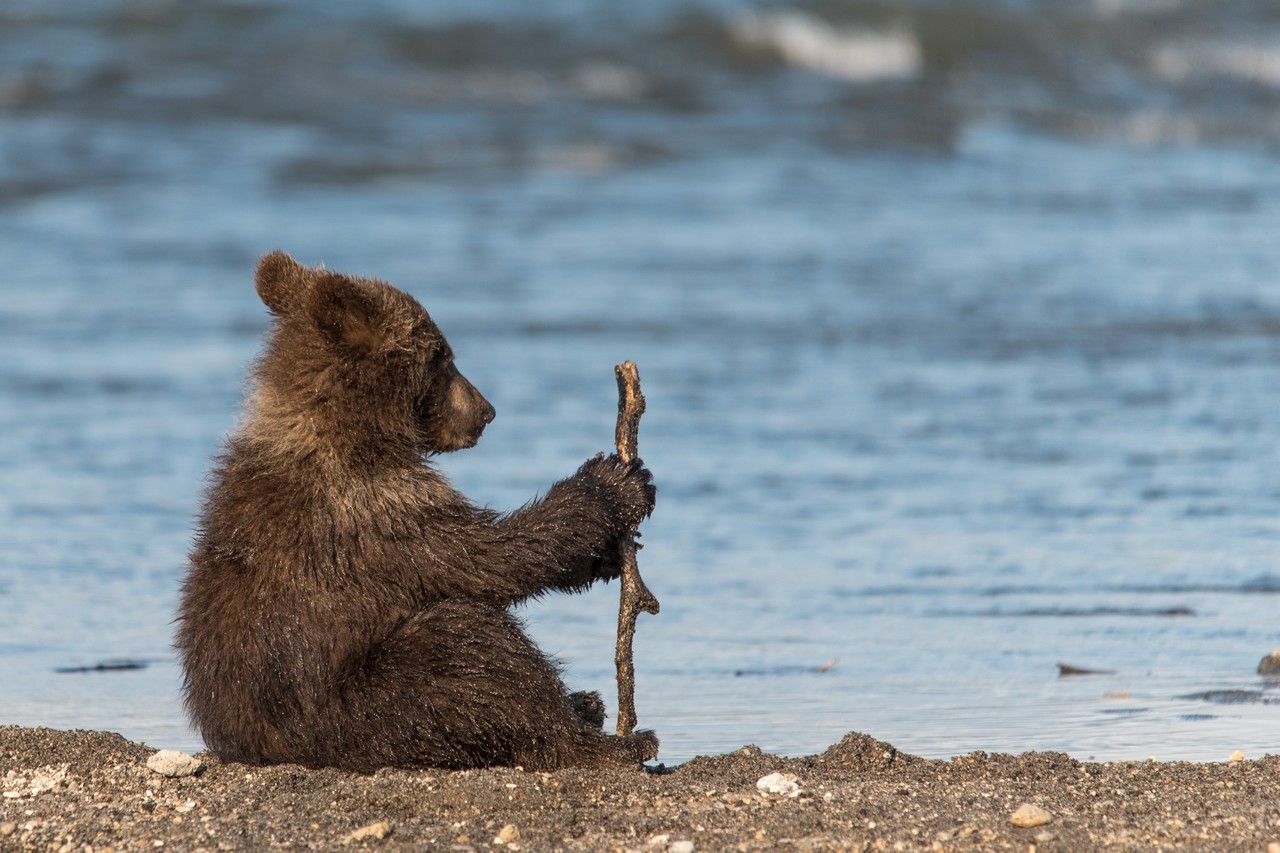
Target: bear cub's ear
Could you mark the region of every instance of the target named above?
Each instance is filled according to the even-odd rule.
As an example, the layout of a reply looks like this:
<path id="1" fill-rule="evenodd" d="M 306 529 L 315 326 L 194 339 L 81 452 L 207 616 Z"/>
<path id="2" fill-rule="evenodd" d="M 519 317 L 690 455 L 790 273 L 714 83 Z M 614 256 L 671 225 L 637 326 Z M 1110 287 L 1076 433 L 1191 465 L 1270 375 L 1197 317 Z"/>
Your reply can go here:
<path id="1" fill-rule="evenodd" d="M 283 251 L 277 250 L 263 256 L 258 263 L 255 274 L 255 285 L 261 299 L 274 315 L 287 314 L 291 307 L 296 304 L 310 278 L 310 270 L 304 267 Z"/>
<path id="2" fill-rule="evenodd" d="M 369 353 L 380 353 L 388 343 L 393 334 L 374 294 L 360 283 L 342 274 L 327 272 L 318 274 L 309 298 L 309 309 L 319 330 L 334 344 Z"/>

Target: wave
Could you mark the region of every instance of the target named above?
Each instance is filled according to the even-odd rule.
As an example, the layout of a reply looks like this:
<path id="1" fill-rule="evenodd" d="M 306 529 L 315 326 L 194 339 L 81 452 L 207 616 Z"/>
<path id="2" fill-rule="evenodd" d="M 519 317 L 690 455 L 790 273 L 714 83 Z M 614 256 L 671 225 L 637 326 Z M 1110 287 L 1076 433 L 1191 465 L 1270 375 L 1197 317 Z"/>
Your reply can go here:
<path id="1" fill-rule="evenodd" d="M 1026 129 L 1040 134 L 1144 148 L 1235 141 L 1280 145 L 1280 14 L 1253 3 L 1227 14 L 1216 0 L 1055 0 L 1041 4 L 1003 0 L 964 0 L 943 4 L 903 0 L 805 0 L 779 8 L 757 0 L 656 0 L 641 13 L 617 14 L 601 0 L 554 4 L 558 11 L 476 14 L 468 4 L 441 3 L 431 15 L 411 13 L 409 0 L 376 0 L 357 6 L 330 1 L 260 0 L 251 4 L 230 0 L 21 3 L 0 6 L 0 144 L 0 205 L 88 184 L 112 185 L 146 176 L 156 166 L 132 155 L 135 128 L 158 140 L 194 124 L 235 135 L 242 127 L 271 127 L 278 141 L 260 154 L 279 184 L 362 183 L 447 173 L 487 173 L 513 170 L 595 172 L 642 167 L 654 161 L 757 148 L 763 139 L 844 152 L 869 147 L 956 151 L 988 127 Z"/>

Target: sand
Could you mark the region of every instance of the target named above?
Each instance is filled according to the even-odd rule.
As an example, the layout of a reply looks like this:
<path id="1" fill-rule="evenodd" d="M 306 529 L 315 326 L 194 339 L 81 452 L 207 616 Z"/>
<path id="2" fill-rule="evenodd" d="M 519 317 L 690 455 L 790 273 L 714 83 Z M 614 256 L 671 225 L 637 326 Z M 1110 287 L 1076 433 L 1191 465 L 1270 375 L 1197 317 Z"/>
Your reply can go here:
<path id="1" fill-rule="evenodd" d="M 594 850 L 681 851 L 760 850 L 1002 850 L 1182 849 L 1280 852 L 1280 756 L 1223 763 L 1153 762 L 1084 763 L 1058 753 L 1029 753 L 1017 756 L 975 753 L 948 761 L 924 760 L 863 735 L 850 734 L 820 755 L 785 759 L 748 746 L 726 755 L 697 758 L 675 768 L 534 772 L 510 769 L 457 772 L 388 769 L 369 776 L 292 766 L 254 767 L 222 762 L 208 752 L 197 755 L 203 767 L 193 775 L 169 779 L 146 766 L 155 751 L 111 733 L 0 727 L 0 850 L 266 850 L 272 848 L 330 850 Z M 756 783 L 776 771 L 775 788 L 793 795 L 761 793 Z"/>

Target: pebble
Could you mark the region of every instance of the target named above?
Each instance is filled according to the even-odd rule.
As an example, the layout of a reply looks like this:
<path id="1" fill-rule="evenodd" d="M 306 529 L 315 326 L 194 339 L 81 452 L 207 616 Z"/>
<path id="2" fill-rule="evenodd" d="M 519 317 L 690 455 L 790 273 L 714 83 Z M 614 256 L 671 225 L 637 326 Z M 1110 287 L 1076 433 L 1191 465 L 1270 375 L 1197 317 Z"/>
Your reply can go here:
<path id="1" fill-rule="evenodd" d="M 1263 658 L 1258 665 L 1257 670 L 1258 674 L 1265 675 L 1280 675 L 1280 649 L 1278 649 Z"/>
<path id="2" fill-rule="evenodd" d="M 492 841 L 494 844 L 503 845 L 519 840 L 520 836 L 518 828 L 513 824 L 505 824 Z"/>
<path id="3" fill-rule="evenodd" d="M 18 799 L 28 796 L 35 796 L 59 787 L 66 779 L 68 771 L 70 765 L 65 764 L 58 766 L 49 765 L 35 770 L 28 781 L 11 770 L 7 773 L 4 779 L 4 786 L 8 789 L 3 792 L 3 797 L 7 799 Z"/>
<path id="4" fill-rule="evenodd" d="M 1044 809 L 1031 803 L 1023 803 L 1010 815 L 1010 821 L 1013 825 L 1024 828 L 1041 826 L 1052 822 L 1052 816 Z"/>
<path id="5" fill-rule="evenodd" d="M 16 823 L 12 822 L 0 823 L 0 836 L 6 836 L 11 834 L 16 831 Z"/>
<path id="6" fill-rule="evenodd" d="M 175 778 L 190 776 L 200 771 L 203 766 L 201 761 L 183 752 L 171 750 L 160 750 L 153 754 L 146 762 L 147 767 L 153 771 L 166 777 Z"/>
<path id="7" fill-rule="evenodd" d="M 1235 750 L 1230 757 L 1230 762 L 1240 762 L 1245 760 L 1245 756 L 1243 752 L 1239 750 Z"/>
<path id="8" fill-rule="evenodd" d="M 671 842 L 667 849 L 668 853 L 694 853 L 695 849 L 694 842 L 687 840 L 678 840 L 680 841 Z"/>
<path id="9" fill-rule="evenodd" d="M 391 827 L 388 821 L 379 821 L 359 828 L 348 834 L 344 839 L 345 843 L 361 841 L 368 839 L 375 839 L 380 840 L 386 838 L 390 833 Z"/>
<path id="10" fill-rule="evenodd" d="M 756 785 L 758 791 L 765 796 L 792 798 L 798 797 L 802 792 L 798 778 L 792 773 L 774 772 L 758 779 Z"/>

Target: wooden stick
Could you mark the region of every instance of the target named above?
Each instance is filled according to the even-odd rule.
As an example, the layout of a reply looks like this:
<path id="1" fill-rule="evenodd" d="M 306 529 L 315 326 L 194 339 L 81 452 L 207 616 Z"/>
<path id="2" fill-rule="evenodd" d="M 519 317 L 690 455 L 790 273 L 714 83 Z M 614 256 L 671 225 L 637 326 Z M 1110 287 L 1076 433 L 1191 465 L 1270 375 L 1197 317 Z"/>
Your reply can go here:
<path id="1" fill-rule="evenodd" d="M 636 559 L 635 527 L 624 538 L 618 630 L 615 657 L 618 687 L 617 735 L 631 735 L 635 726 L 633 639 L 638 615 L 642 611 L 657 615 L 660 605 L 640 576 Z M 629 461 L 637 457 L 638 430 L 639 420 L 645 409 L 645 398 L 641 392 L 638 371 L 634 362 L 627 361 L 614 367 L 619 393 L 618 417 L 615 434 L 617 452 L 623 461 Z"/>

